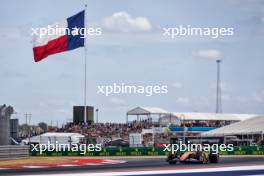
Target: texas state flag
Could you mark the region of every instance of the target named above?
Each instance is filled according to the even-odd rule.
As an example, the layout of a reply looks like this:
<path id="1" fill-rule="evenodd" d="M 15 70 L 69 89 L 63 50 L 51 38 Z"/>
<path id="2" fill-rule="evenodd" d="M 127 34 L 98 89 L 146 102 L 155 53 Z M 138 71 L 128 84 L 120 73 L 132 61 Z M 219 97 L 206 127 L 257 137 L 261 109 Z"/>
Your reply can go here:
<path id="1" fill-rule="evenodd" d="M 63 21 L 55 23 L 46 27 L 42 28 L 38 28 L 38 33 L 34 31 L 33 38 L 33 46 L 34 58 L 35 62 L 37 62 L 49 56 L 50 55 L 66 51 L 75 49 L 79 47 L 83 47 L 84 45 L 84 32 L 81 32 L 81 30 L 85 29 L 84 23 L 84 19 L 85 11 L 82 11 L 77 14 L 70 17 Z"/>

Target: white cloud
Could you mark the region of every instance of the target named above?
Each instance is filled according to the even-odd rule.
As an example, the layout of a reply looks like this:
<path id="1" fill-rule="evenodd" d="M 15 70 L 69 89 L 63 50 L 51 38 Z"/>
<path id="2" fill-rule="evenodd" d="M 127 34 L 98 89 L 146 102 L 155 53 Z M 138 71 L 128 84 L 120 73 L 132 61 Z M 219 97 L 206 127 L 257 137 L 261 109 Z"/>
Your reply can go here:
<path id="1" fill-rule="evenodd" d="M 0 28 L 0 36 L 1 38 L 12 39 L 16 40 L 20 39 L 21 35 L 21 30 L 17 28 Z"/>
<path id="2" fill-rule="evenodd" d="M 245 96 L 241 95 L 239 96 L 238 97 L 237 95 L 236 100 L 242 103 L 245 103 L 249 101 L 249 98 Z"/>
<path id="3" fill-rule="evenodd" d="M 189 104 L 189 98 L 185 97 L 180 97 L 176 99 L 176 102 L 180 104 L 185 104 L 183 105 Z"/>
<path id="4" fill-rule="evenodd" d="M 180 82 L 176 82 L 172 84 L 173 87 L 177 89 L 181 89 L 183 86 Z"/>
<path id="5" fill-rule="evenodd" d="M 111 97 L 111 102 L 119 105 L 125 105 L 126 103 L 126 101 L 122 99 L 113 97 L 112 99 Z"/>
<path id="6" fill-rule="evenodd" d="M 112 31 L 125 32 L 141 32 L 150 31 L 152 27 L 151 23 L 150 22 L 147 18 L 143 17 L 138 17 L 132 18 L 127 12 L 123 11 L 119 12 L 117 12 L 113 14 L 110 16 L 104 18 L 102 23 L 105 28 Z"/>
<path id="7" fill-rule="evenodd" d="M 221 59 L 222 54 L 221 53 L 220 51 L 213 49 L 209 49 L 207 50 L 200 50 L 194 53 L 194 56 L 199 58 L 206 59 L 212 59 L 214 60 Z"/>
<path id="8" fill-rule="evenodd" d="M 259 92 L 254 94 L 253 97 L 254 100 L 260 103 L 264 103 L 264 90 L 263 90 Z"/>
<path id="9" fill-rule="evenodd" d="M 260 19 L 263 24 L 264 22 L 264 17 L 260 17 L 262 18 Z"/>
<path id="10" fill-rule="evenodd" d="M 222 100 L 227 101 L 231 100 L 231 99 L 230 95 L 226 94 L 224 94 L 221 96 Z"/>

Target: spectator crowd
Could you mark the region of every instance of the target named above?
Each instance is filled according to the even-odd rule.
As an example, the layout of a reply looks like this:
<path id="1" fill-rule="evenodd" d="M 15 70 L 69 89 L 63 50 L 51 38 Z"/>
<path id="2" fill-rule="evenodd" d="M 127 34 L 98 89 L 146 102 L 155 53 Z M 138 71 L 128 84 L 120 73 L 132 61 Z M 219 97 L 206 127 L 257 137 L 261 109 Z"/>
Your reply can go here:
<path id="1" fill-rule="evenodd" d="M 98 139 L 110 141 L 117 139 L 121 139 L 125 141 L 129 141 L 129 133 L 142 133 L 142 129 L 151 129 L 155 127 L 161 127 L 159 123 L 154 123 L 148 120 L 143 120 L 141 121 L 134 121 L 127 123 L 94 123 L 90 124 L 78 123 L 79 124 L 73 123 L 68 123 L 60 128 L 58 127 L 49 127 L 47 131 L 52 132 L 64 132 L 79 133 L 84 135 L 88 139 L 95 139 L 98 143 Z M 158 144 L 169 143 L 171 137 L 178 137 L 183 134 L 177 133 L 173 133 L 169 130 L 167 130 L 163 133 L 149 133 L 143 134 L 143 146 L 150 146 Z M 191 127 L 219 127 L 228 124 L 230 122 L 214 121 L 184 121 L 186 122 L 181 122 L 180 126 Z M 31 127 L 31 136 L 38 135 L 46 131 L 42 130 L 39 126 L 34 128 Z M 23 129 L 27 129 L 27 130 L 21 130 L 27 132 L 20 136 L 28 137 L 28 131 L 29 126 L 23 126 Z M 195 134 L 187 132 L 186 136 L 191 136 L 195 135 Z M 173 123 L 166 126 L 162 127 L 174 127 Z"/>

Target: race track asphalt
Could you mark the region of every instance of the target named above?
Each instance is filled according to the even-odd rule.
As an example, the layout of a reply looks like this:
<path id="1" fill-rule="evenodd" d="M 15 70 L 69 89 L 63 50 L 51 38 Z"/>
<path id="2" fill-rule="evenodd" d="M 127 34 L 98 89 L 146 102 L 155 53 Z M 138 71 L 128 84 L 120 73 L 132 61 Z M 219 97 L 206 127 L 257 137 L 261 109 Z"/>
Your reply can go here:
<path id="1" fill-rule="evenodd" d="M 6 175 L 4 176 L 13 175 L 38 175 L 59 174 L 72 173 L 74 176 L 74 173 L 83 173 L 117 171 L 126 171 L 141 170 L 148 169 L 146 170 L 157 169 L 183 168 L 201 168 L 205 167 L 232 166 L 255 165 L 264 165 L 264 156 L 258 157 L 259 156 L 251 157 L 253 156 L 246 157 L 248 156 L 239 157 L 235 157 L 220 157 L 220 162 L 216 164 L 183 164 L 169 165 L 165 160 L 165 156 L 164 158 L 140 159 L 127 160 L 127 163 L 115 164 L 100 165 L 92 166 L 94 165 L 84 166 L 77 166 L 45 168 L 32 168 L 14 169 L 0 170 L 0 175 Z"/>

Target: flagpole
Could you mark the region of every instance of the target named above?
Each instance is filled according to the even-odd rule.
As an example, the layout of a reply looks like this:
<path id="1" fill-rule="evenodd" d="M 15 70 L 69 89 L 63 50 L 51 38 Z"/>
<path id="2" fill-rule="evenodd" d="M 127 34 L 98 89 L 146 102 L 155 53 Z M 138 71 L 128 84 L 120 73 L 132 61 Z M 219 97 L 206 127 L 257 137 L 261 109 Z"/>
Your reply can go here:
<path id="1" fill-rule="evenodd" d="M 87 75 L 87 49 L 86 34 L 84 37 L 84 56 L 85 54 L 84 59 L 84 123 L 86 126 L 87 122 L 87 112 L 86 105 L 87 107 L 86 101 L 87 95 L 86 90 L 87 84 L 86 86 L 87 82 L 87 77 L 86 79 Z M 84 25 L 85 29 L 87 27 L 86 18 L 87 4 L 85 4 L 84 19 Z"/>

